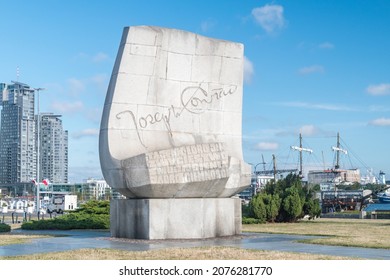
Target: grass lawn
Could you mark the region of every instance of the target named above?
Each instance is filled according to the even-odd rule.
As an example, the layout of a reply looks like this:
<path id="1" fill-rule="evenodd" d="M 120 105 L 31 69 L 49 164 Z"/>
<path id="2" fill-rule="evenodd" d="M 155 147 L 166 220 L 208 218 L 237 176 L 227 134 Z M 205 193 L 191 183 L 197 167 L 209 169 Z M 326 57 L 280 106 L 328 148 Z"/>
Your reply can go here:
<path id="1" fill-rule="evenodd" d="M 258 250 L 250 250 L 227 247 L 201 247 L 197 248 L 174 248 L 144 251 L 129 251 L 109 249 L 84 249 L 61 252 L 11 257 L 4 257 L 0 259 L 7 260 L 347 260 L 351 258 L 301 253 L 296 253 Z"/>
<path id="2" fill-rule="evenodd" d="M 296 223 L 277 223 L 269 224 L 247 225 L 243 225 L 243 231 L 252 232 L 273 233 L 311 235 L 328 236 L 328 238 L 315 239 L 300 241 L 307 243 L 329 245 L 347 246 L 373 248 L 390 249 L 390 220 L 354 219 L 346 219 L 322 218 L 314 221 L 303 221 Z"/>
<path id="3" fill-rule="evenodd" d="M 49 236 L 37 235 L 32 235 L 28 234 L 28 235 L 19 234 L 5 233 L 1 233 L 0 236 L 0 246 L 2 246 L 14 244 L 26 243 L 30 241 L 31 239 L 36 238 L 40 238 L 47 237 Z"/>
<path id="4" fill-rule="evenodd" d="M 258 259 L 267 260 L 326 260 L 351 259 L 341 257 L 321 255 L 295 253 L 255 250 L 248 250 L 236 248 L 224 247 L 203 247 L 199 248 L 174 248 L 137 252 L 108 249 L 84 249 L 62 252 L 13 257 L 4 257 L 0 259 L 39 260 L 120 260 L 124 259 L 135 260 L 220 260 L 224 259 L 229 260 L 254 260 Z M 327 238 L 305 240 L 304 242 L 318 244 L 390 249 L 390 220 L 384 220 L 334 219 L 326 219 L 322 218 L 314 221 L 303 221 L 296 223 L 283 223 L 248 225 L 243 225 L 243 232 L 250 232 L 312 235 L 327 236 Z M 11 242 L 13 243 L 24 242 L 30 238 L 40 237 L 39 236 L 27 235 L 17 235 L 10 233 L 10 234 L 0 234 L 0 246 Z"/>

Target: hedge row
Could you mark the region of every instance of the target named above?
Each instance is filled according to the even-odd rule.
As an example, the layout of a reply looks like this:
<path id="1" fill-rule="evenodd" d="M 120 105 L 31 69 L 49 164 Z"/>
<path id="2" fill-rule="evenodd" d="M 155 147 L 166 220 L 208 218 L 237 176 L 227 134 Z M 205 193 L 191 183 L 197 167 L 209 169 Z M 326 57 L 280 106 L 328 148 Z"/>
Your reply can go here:
<path id="1" fill-rule="evenodd" d="M 0 223 L 0 232 L 9 232 L 11 231 L 11 227 L 10 226 L 6 224 Z"/>
<path id="2" fill-rule="evenodd" d="M 23 223 L 21 227 L 26 230 L 60 230 L 83 229 L 109 229 L 109 222 L 110 218 L 109 215 L 97 215 L 93 214 L 85 215 L 79 215 L 75 213 L 71 213 L 57 218 L 52 219 L 35 221 L 35 220 Z"/>
<path id="3" fill-rule="evenodd" d="M 110 229 L 109 201 L 89 201 L 80 208 L 75 211 L 53 219 L 26 222 L 22 224 L 22 229 L 31 230 L 60 230 L 83 229 Z"/>

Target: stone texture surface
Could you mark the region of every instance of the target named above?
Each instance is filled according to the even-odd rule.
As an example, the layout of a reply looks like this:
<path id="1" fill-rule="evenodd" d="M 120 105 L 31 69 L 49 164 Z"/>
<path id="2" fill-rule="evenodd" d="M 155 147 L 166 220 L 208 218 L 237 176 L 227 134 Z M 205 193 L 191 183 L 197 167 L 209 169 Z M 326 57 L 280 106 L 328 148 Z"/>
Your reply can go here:
<path id="1" fill-rule="evenodd" d="M 157 151 L 139 155 L 122 161 L 122 168 L 126 182 L 132 194 L 138 197 L 170 198 L 211 197 L 230 197 L 242 188 L 240 183 L 243 166 L 241 162 L 227 155 L 224 150 L 222 143 L 208 143 L 204 144 L 191 145 Z"/>
<path id="2" fill-rule="evenodd" d="M 108 184 L 130 198 L 219 197 L 229 197 L 250 186 L 250 166 L 243 162 L 241 136 L 242 87 L 243 73 L 243 44 L 209 38 L 185 31 L 147 26 L 136 26 L 124 28 L 122 38 L 106 97 L 101 124 L 99 144 L 100 158 L 103 174 Z M 215 153 L 210 150 L 214 147 L 219 148 Z"/>
<path id="3" fill-rule="evenodd" d="M 142 239 L 192 239 L 218 237 L 236 235 L 241 233 L 241 201 L 237 198 L 214 198 L 199 199 L 195 198 L 193 199 L 142 199 L 114 200 L 111 204 L 111 235 L 119 238 Z"/>

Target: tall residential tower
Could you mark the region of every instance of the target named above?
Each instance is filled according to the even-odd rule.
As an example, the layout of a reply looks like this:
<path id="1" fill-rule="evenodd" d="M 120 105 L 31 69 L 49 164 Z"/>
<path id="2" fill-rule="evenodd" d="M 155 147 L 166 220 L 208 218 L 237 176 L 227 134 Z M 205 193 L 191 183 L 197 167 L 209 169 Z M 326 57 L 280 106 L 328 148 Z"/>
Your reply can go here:
<path id="1" fill-rule="evenodd" d="M 49 179 L 53 183 L 68 183 L 68 131 L 63 130 L 61 115 L 55 115 L 51 113 L 40 114 L 41 118 L 40 129 L 40 160 L 41 158 L 40 166 L 41 172 L 40 177 Z"/>
<path id="2" fill-rule="evenodd" d="M 13 81 L 11 84 L 0 83 L 0 105 L 2 106 L 1 115 L 0 138 L 0 184 L 26 183 L 30 182 L 34 179 L 40 181 L 47 178 L 54 183 L 68 183 L 68 132 L 63 130 L 60 115 L 55 115 L 51 113 L 45 114 L 40 114 L 40 124 L 38 127 L 38 118 L 35 112 L 35 89 L 25 84 Z M 39 170 L 39 177 L 37 173 L 38 166 Z M 37 163 L 37 158 L 39 158 L 39 165 Z M 39 126 L 39 134 L 37 132 Z M 39 135 L 39 142 L 37 137 Z"/>
<path id="3" fill-rule="evenodd" d="M 0 83 L 0 103 L 2 106 L 1 116 L 0 141 L 0 182 L 5 184 L 9 183 L 30 182 L 32 178 L 36 178 L 36 174 L 37 170 L 36 165 L 37 156 L 36 151 L 36 128 L 34 110 L 34 102 L 35 90 L 31 88 L 27 85 L 19 82 L 13 82 L 9 84 Z"/>

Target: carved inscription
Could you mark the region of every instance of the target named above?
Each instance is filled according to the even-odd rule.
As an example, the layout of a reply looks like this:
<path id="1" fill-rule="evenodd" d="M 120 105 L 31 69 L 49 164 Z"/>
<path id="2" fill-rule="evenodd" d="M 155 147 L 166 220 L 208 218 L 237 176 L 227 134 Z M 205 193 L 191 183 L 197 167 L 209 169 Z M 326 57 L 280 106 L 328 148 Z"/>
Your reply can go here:
<path id="1" fill-rule="evenodd" d="M 136 115 L 136 113 L 130 110 L 125 110 L 116 114 L 116 118 L 120 121 L 123 117 L 125 121 L 130 122 L 131 125 L 135 130 L 138 139 L 142 145 L 146 148 L 141 136 L 140 130 L 149 129 L 149 127 L 159 123 L 163 123 L 171 138 L 173 134 L 172 133 L 171 122 L 172 118 L 180 118 L 185 111 L 191 114 L 202 114 L 207 110 L 208 106 L 222 99 L 235 93 L 237 89 L 237 86 L 228 86 L 212 89 L 208 92 L 200 85 L 198 86 L 191 86 L 186 88 L 181 92 L 180 99 L 181 107 L 177 108 L 172 105 L 162 108 L 161 110 L 154 113 L 142 115 Z M 129 118 L 124 118 L 126 116 Z"/>
<path id="2" fill-rule="evenodd" d="M 186 146 L 153 152 L 146 154 L 146 161 L 150 176 L 150 180 L 151 184 L 169 184 L 195 182 L 219 179 L 228 177 L 228 157 L 224 152 L 222 143 L 212 143 L 208 144 L 202 144 Z"/>

